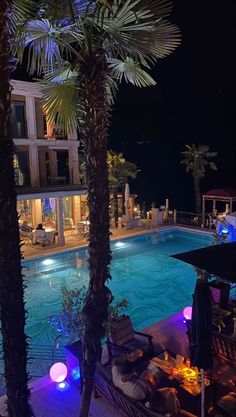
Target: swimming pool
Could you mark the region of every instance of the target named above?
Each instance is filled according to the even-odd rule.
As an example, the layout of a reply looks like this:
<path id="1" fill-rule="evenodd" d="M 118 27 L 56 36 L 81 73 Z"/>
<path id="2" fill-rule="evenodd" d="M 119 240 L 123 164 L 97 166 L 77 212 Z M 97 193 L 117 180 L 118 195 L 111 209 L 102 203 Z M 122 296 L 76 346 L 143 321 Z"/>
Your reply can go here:
<path id="1" fill-rule="evenodd" d="M 207 246 L 213 242 L 212 235 L 174 229 L 147 234 L 140 236 L 125 239 L 111 243 L 113 257 L 111 267 L 112 279 L 108 284 L 116 298 L 126 297 L 128 301 L 127 313 L 131 315 L 135 328 L 141 329 L 170 315 L 182 309 L 187 305 L 191 304 L 196 277 L 193 268 L 189 265 L 170 257 L 171 254 Z M 48 322 L 48 316 L 56 314 L 61 310 L 60 290 L 62 286 L 69 288 L 79 288 L 88 283 L 88 272 L 85 248 L 66 252 L 45 258 L 39 258 L 35 260 L 26 260 L 22 262 L 27 287 L 25 291 L 26 306 L 28 313 L 26 332 L 30 339 L 30 344 L 34 353 L 41 346 L 51 347 L 56 334 Z"/>
<path id="2" fill-rule="evenodd" d="M 140 329 L 174 313 L 190 303 L 195 281 L 195 275 L 192 267 L 169 256 L 172 254 L 209 245 L 212 241 L 212 236 L 176 230 L 148 234 L 111 243 L 113 256 L 111 267 L 112 279 L 108 284 L 116 298 L 126 297 L 128 301 L 127 313 L 131 315 L 135 327 Z M 26 330 L 28 335 L 32 338 L 32 343 L 37 345 L 51 343 L 52 337 L 52 330 L 49 325 L 47 319 L 49 315 L 55 314 L 60 311 L 60 290 L 63 285 L 69 288 L 77 288 L 88 283 L 88 273 L 86 257 L 86 248 L 35 260 L 23 261 L 24 272 L 27 288 L 25 292 L 27 309 L 29 313 Z"/>

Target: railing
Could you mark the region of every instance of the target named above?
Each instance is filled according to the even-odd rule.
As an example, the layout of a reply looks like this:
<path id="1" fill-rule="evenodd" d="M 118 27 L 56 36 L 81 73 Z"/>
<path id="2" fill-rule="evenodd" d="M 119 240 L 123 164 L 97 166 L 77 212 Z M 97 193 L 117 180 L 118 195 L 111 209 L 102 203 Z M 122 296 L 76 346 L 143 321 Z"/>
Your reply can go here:
<path id="1" fill-rule="evenodd" d="M 203 219 L 202 214 L 199 214 L 190 212 L 176 211 L 176 224 L 180 224 L 187 225 L 195 227 L 202 227 L 203 221 Z"/>

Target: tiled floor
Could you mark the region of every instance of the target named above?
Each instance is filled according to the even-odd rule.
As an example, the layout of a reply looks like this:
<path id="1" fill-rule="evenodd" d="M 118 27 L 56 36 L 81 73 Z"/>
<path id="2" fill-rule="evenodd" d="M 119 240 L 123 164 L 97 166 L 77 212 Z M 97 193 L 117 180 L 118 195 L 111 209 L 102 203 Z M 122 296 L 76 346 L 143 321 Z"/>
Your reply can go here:
<path id="1" fill-rule="evenodd" d="M 71 231 L 65 231 L 65 246 L 58 246 L 57 243 L 47 246 L 43 247 L 39 245 L 35 246 L 30 242 L 25 242 L 22 247 L 22 251 L 24 259 L 43 256 L 54 253 L 68 250 L 73 249 L 80 247 L 86 246 L 88 242 L 85 237 L 79 237 L 78 233 L 75 229 Z M 157 230 L 157 228 L 152 228 L 150 222 L 140 227 L 126 230 L 122 229 L 111 229 L 112 235 L 111 240 L 135 235 L 139 234 L 143 234 L 152 231 Z M 167 227 L 169 226 L 161 226 L 160 228 Z"/>

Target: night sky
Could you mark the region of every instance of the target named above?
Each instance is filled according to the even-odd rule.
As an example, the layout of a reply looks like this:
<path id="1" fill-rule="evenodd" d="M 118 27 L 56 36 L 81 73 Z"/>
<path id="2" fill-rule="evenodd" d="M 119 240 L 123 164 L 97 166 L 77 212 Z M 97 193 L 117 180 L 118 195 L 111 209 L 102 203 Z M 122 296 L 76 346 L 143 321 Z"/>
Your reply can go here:
<path id="1" fill-rule="evenodd" d="M 217 172 L 208 170 L 206 177 L 201 183 L 201 191 L 205 192 L 211 188 L 228 187 L 236 187 L 236 128 L 235 124 L 236 70 L 235 60 L 236 18 L 236 0 L 174 0 L 174 7 L 170 20 L 178 25 L 182 34 L 182 43 L 174 53 L 165 59 L 159 61 L 151 74 L 158 83 L 155 87 L 138 88 L 125 84 L 121 85 L 112 113 L 109 135 L 109 149 L 123 152 L 125 159 L 136 163 L 140 171 L 136 179 L 130 182 L 131 193 L 136 193 L 138 202 L 145 202 L 148 209 L 153 201 L 158 206 L 165 203 L 165 198 L 170 197 L 170 208 L 194 210 L 193 180 L 191 175 L 185 173 L 185 166 L 180 164 L 182 157 L 181 153 L 185 148 L 185 144 L 209 144 L 211 151 L 217 151 L 219 155 L 215 158 L 218 168 Z M 24 70 L 19 68 L 12 78 L 26 79 Z"/>
<path id="2" fill-rule="evenodd" d="M 182 35 L 182 45 L 170 57 L 159 61 L 152 73 L 158 86 L 140 89 L 125 85 L 121 86 L 112 115 L 110 131 L 109 148 L 122 152 L 127 160 L 135 162 L 141 171 L 136 180 L 130 183 L 131 192 L 137 193 L 139 202 L 145 200 L 147 207 L 153 200 L 157 206 L 165 203 L 165 198 L 169 196 L 171 208 L 194 210 L 193 187 L 192 175 L 185 173 L 185 166 L 178 163 L 182 158 L 181 152 L 186 144 L 208 144 L 212 151 L 217 151 L 219 155 L 215 158 L 218 168 L 217 172 L 209 170 L 207 176 L 201 183 L 202 192 L 224 186 L 235 187 L 235 161 L 236 157 L 235 132 L 235 82 L 236 66 L 234 60 L 236 32 L 235 28 L 236 14 L 235 1 L 231 0 L 175 0 L 171 20 L 180 27 Z"/>

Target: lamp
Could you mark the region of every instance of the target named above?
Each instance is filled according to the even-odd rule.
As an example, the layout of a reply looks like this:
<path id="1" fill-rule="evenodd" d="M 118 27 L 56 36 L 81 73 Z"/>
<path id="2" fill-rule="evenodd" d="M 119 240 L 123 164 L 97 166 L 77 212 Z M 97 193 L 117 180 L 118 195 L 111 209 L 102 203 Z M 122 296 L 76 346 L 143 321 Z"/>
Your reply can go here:
<path id="1" fill-rule="evenodd" d="M 192 314 L 192 307 L 190 306 L 188 306 L 184 308 L 183 311 L 183 315 L 186 320 L 191 320 Z"/>
<path id="2" fill-rule="evenodd" d="M 51 367 L 49 373 L 50 377 L 53 382 L 61 383 L 62 382 L 66 379 L 67 375 L 68 372 L 67 367 L 64 363 L 60 362 L 55 362 Z"/>

